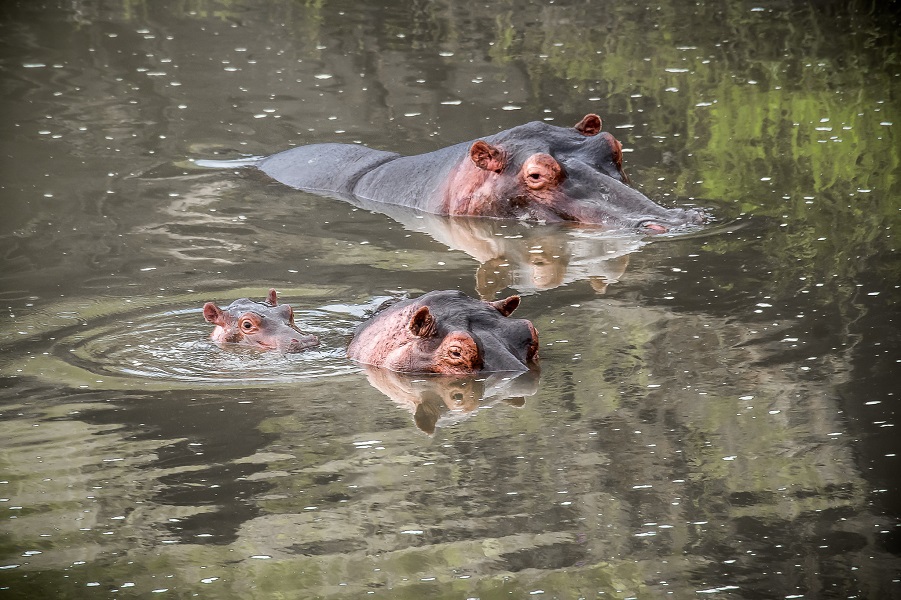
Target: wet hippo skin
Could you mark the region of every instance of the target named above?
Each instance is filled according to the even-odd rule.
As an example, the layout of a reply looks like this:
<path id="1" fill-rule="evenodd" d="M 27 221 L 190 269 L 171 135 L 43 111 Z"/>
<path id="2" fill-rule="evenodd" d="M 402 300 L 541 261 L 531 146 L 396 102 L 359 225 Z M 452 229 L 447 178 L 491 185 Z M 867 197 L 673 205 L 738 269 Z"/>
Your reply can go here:
<path id="1" fill-rule="evenodd" d="M 278 304 L 276 290 L 270 288 L 267 298 L 261 302 L 243 298 L 236 300 L 224 309 L 211 302 L 205 304 L 203 310 L 205 319 L 216 326 L 211 334 L 211 339 L 220 345 L 233 344 L 264 350 L 275 350 L 286 353 L 295 353 L 318 345 L 319 341 L 316 336 L 302 332 L 294 322 L 293 311 L 290 305 Z"/>
<path id="2" fill-rule="evenodd" d="M 654 233 L 705 221 L 700 210 L 666 209 L 631 187 L 622 167 L 622 145 L 610 133 L 601 131 L 602 121 L 596 114 L 589 114 L 573 127 L 560 127 L 541 122 L 531 122 L 478 140 L 462 143 L 425 154 L 411 156 L 371 149 L 361 145 L 329 143 L 300 146 L 250 163 L 274 179 L 294 188 L 330 196 L 406 206 L 436 214 L 554 222 L 566 221 L 604 225 L 613 228 L 634 228 Z M 197 161 L 200 165 L 217 166 L 213 161 Z"/>
<path id="3" fill-rule="evenodd" d="M 382 310 L 358 327 L 347 351 L 348 357 L 362 363 L 386 368 L 394 371 L 412 373 L 465 374 L 487 371 L 523 371 L 537 365 L 538 334 L 530 320 L 509 318 L 520 302 L 519 295 L 492 302 L 473 299 L 458 291 L 432 291 L 417 298 L 401 301 Z"/>

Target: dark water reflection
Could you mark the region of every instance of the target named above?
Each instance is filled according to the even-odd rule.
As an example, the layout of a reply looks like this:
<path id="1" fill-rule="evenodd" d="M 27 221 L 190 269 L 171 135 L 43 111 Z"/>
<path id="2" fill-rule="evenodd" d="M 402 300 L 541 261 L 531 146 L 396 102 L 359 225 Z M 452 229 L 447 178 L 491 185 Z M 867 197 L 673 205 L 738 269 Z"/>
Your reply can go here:
<path id="1" fill-rule="evenodd" d="M 0 9 L 2 196 L 0 296 L 8 313 L 0 344 L 0 596 L 14 598 L 168 597 L 261 598 L 585 597 L 901 598 L 897 413 L 899 262 L 899 23 L 890 3 L 670 4 L 645 5 L 403 3 L 243 2 L 6 3 Z M 447 219 L 371 208 L 294 192 L 252 173 L 199 170 L 190 160 L 267 154 L 302 142 L 345 141 L 414 154 L 537 119 L 569 125 L 591 110 L 626 146 L 626 169 L 645 194 L 669 206 L 709 206 L 718 221 L 698 233 L 650 238 L 581 229 Z M 343 358 L 343 347 L 355 325 L 385 297 L 451 287 L 488 298 L 521 292 L 520 313 L 541 331 L 541 373 L 460 381 L 403 377 L 365 369 Z M 224 351 L 208 343 L 202 302 L 260 295 L 273 286 L 324 345 L 296 357 Z"/>

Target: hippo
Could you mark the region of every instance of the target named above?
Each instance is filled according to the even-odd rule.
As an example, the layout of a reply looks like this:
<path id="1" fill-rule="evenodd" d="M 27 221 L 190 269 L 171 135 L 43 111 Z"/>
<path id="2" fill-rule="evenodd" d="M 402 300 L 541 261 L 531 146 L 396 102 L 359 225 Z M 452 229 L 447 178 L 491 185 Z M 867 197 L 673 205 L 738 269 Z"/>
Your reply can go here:
<path id="1" fill-rule="evenodd" d="M 410 157 L 353 144 L 327 143 L 301 146 L 266 157 L 237 161 L 195 161 L 200 166 L 255 166 L 270 177 L 292 188 L 349 200 L 402 205 L 441 215 L 528 220 L 538 222 L 571 222 L 659 233 L 678 227 L 705 222 L 705 215 L 697 210 L 663 208 L 630 186 L 622 165 L 622 144 L 609 133 L 602 131 L 602 119 L 596 114 L 587 114 L 573 127 L 561 127 L 534 121 L 481 139 Z"/>
<path id="2" fill-rule="evenodd" d="M 489 371 L 525 371 L 538 366 L 538 332 L 529 320 L 508 318 L 520 303 L 519 295 L 492 302 L 474 299 L 457 290 L 430 291 L 414 299 L 403 300 L 384 308 L 358 326 L 347 350 L 348 357 L 361 363 L 407 373 L 432 373 L 448 375 L 463 375 Z"/>
<path id="3" fill-rule="evenodd" d="M 211 339 L 218 344 L 235 344 L 262 350 L 277 350 L 284 353 L 296 353 L 318 345 L 319 341 L 317 337 L 303 332 L 295 325 L 291 306 L 286 304 L 278 305 L 276 289 L 270 289 L 266 299 L 260 302 L 244 298 L 236 300 L 224 309 L 219 308 L 214 302 L 208 302 L 202 307 L 205 319 L 216 326 L 211 334 Z"/>

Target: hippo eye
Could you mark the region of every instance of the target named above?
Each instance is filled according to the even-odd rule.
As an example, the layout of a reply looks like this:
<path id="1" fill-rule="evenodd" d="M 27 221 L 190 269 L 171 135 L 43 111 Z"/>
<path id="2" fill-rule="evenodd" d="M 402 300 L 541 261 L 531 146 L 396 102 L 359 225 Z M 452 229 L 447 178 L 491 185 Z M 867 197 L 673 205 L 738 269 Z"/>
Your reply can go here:
<path id="1" fill-rule="evenodd" d="M 463 359 L 464 350 L 462 346 L 457 345 L 453 345 L 447 348 L 448 355 L 450 359 L 459 361 Z"/>
<path id="2" fill-rule="evenodd" d="M 239 326 L 242 332 L 247 333 L 254 333 L 257 329 L 257 324 L 250 318 L 244 318 L 239 321 Z"/>

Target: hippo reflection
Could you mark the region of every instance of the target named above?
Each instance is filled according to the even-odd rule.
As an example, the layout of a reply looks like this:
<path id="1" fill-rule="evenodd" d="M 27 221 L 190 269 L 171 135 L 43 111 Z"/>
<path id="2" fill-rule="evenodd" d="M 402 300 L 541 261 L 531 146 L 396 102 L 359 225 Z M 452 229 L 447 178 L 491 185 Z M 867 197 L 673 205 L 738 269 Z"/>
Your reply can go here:
<path id="1" fill-rule="evenodd" d="M 482 298 L 492 298 L 504 288 L 512 288 L 521 293 L 528 293 L 555 288 L 586 279 L 596 292 L 604 293 L 608 285 L 619 281 L 627 269 L 630 254 L 648 243 L 639 234 L 624 232 L 612 232 L 593 227 L 576 227 L 566 224 L 538 226 L 529 223 L 435 215 L 399 206 L 374 207 L 372 202 L 354 201 L 355 206 L 385 214 L 411 231 L 422 232 L 451 249 L 465 252 L 480 263 L 476 273 L 476 288 Z"/>
<path id="2" fill-rule="evenodd" d="M 244 166 L 255 166 L 274 179 L 296 189 L 343 198 L 406 206 L 434 214 L 550 222 L 570 222 L 601 225 L 612 228 L 631 228 L 653 233 L 704 222 L 704 215 L 697 210 L 665 209 L 630 186 L 622 165 L 622 144 L 609 133 L 603 131 L 600 117 L 589 113 L 573 127 L 561 127 L 535 121 L 474 141 L 461 143 L 426 154 L 411 156 L 371 149 L 361 145 L 329 143 L 301 146 L 260 159 L 245 161 Z M 236 166 L 236 162 L 196 161 L 201 166 Z"/>
<path id="3" fill-rule="evenodd" d="M 371 385 L 412 414 L 417 427 L 430 435 L 434 433 L 436 428 L 449 426 L 472 416 L 479 409 L 499 403 L 521 408 L 525 403 L 525 397 L 534 395 L 538 389 L 539 377 L 534 371 L 527 371 L 519 374 L 495 373 L 485 377 L 468 376 L 418 375 L 397 372 L 382 368 L 365 365 L 364 370 Z"/>
<path id="4" fill-rule="evenodd" d="M 236 300 L 223 309 L 212 302 L 207 302 L 203 309 L 205 319 L 216 326 L 211 334 L 211 339 L 218 344 L 234 344 L 262 350 L 276 350 L 286 353 L 295 353 L 318 345 L 319 341 L 316 336 L 302 332 L 294 322 L 293 310 L 289 304 L 278 304 L 276 290 L 270 288 L 266 300 L 259 302 L 244 298 Z"/>

